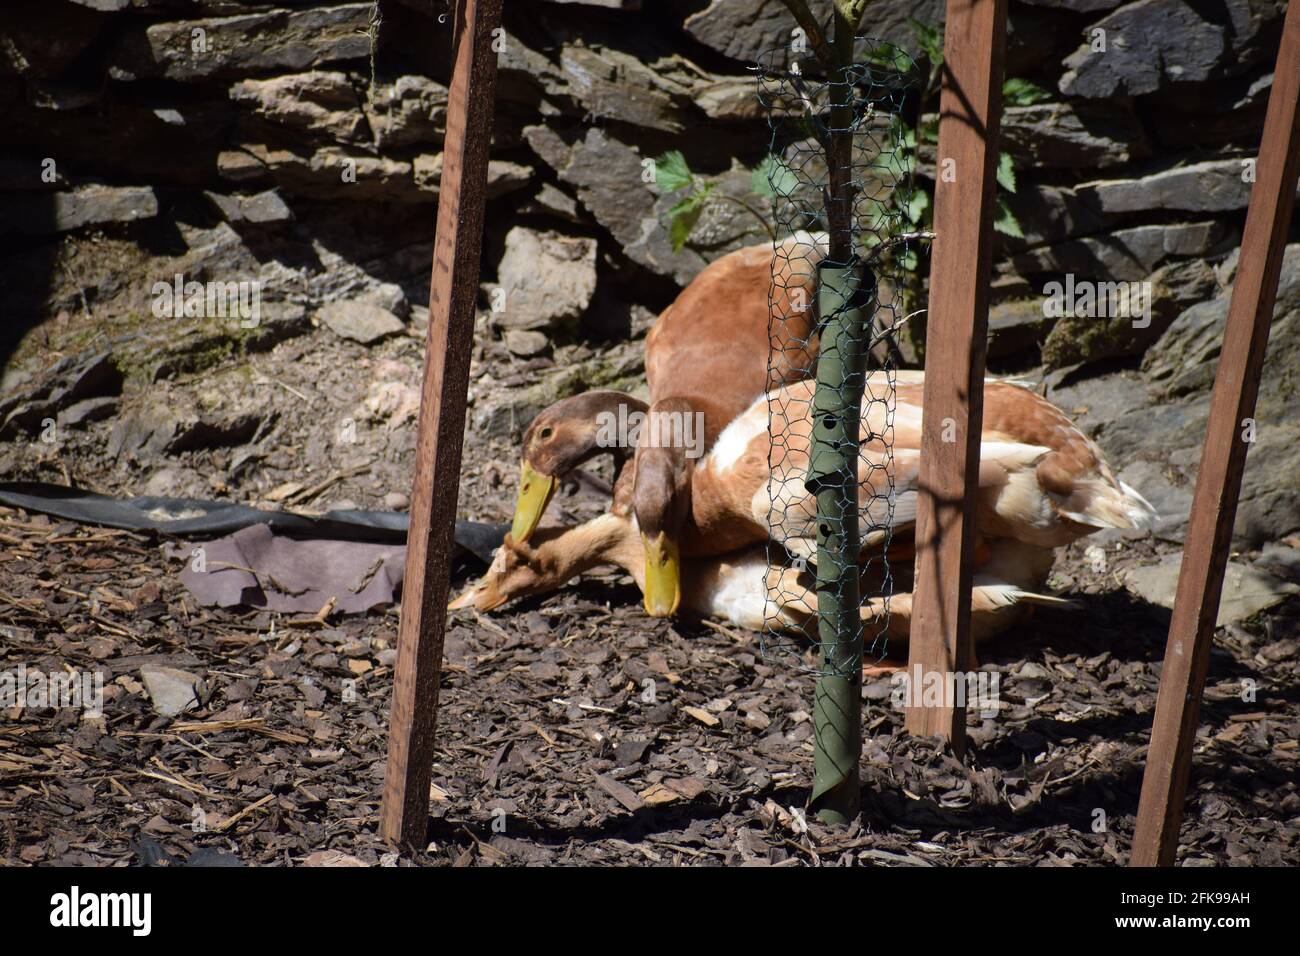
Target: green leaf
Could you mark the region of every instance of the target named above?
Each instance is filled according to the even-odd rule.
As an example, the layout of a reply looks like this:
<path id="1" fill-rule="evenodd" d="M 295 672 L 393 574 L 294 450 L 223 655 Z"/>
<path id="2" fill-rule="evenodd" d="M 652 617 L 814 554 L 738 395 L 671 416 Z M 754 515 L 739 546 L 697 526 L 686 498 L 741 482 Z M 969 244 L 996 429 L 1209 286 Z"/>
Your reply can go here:
<path id="1" fill-rule="evenodd" d="M 903 182 L 911 172 L 910 158 L 901 148 L 877 155 L 877 161 L 893 183 Z"/>
<path id="2" fill-rule="evenodd" d="M 787 198 L 793 194 L 798 185 L 798 178 L 794 171 L 773 154 L 769 154 L 752 171 L 751 182 L 753 191 L 758 195 L 768 199 L 774 199 L 778 197 Z"/>
<path id="3" fill-rule="evenodd" d="M 908 203 L 906 213 L 910 222 L 916 225 L 923 224 L 931 207 L 931 200 L 929 195 L 924 189 L 915 189 Z"/>
<path id="4" fill-rule="evenodd" d="M 1052 97 L 1049 92 L 1031 81 L 1020 78 L 1012 78 L 1005 81 L 1002 88 L 1004 106 L 1026 106 L 1049 101 Z"/>
<path id="5" fill-rule="evenodd" d="M 873 247 L 879 240 L 880 234 L 885 231 L 890 215 L 890 210 L 882 203 L 873 203 L 864 216 L 864 241 Z"/>
<path id="6" fill-rule="evenodd" d="M 995 206 L 994 230 L 1008 236 L 1024 239 L 1024 235 L 1020 225 L 1014 214 L 1000 197 Z"/>
<path id="7" fill-rule="evenodd" d="M 694 183 L 695 178 L 681 151 L 673 150 L 664 153 L 655 160 L 655 170 L 656 184 L 662 193 L 670 193 L 690 186 Z"/>
<path id="8" fill-rule="evenodd" d="M 919 48 L 930 62 L 932 68 L 938 68 L 943 63 L 943 34 L 941 29 L 936 25 L 924 23 L 914 18 L 908 18 Z"/>
<path id="9" fill-rule="evenodd" d="M 906 72 L 910 66 L 909 59 L 904 51 L 888 42 L 883 42 L 872 47 L 866 55 L 867 61 L 882 68 L 891 69 L 901 72 Z"/>
<path id="10" fill-rule="evenodd" d="M 679 208 L 675 215 L 670 216 L 669 235 L 673 252 L 679 252 L 688 240 L 703 211 L 703 203 L 692 205 L 684 209 Z"/>
<path id="11" fill-rule="evenodd" d="M 897 210 L 881 209 L 862 216 L 859 221 L 860 235 L 873 246 L 877 237 L 883 238 L 888 236 L 895 221 L 901 218 Z"/>
<path id="12" fill-rule="evenodd" d="M 667 213 L 669 220 L 669 235 L 674 253 L 678 252 L 686 244 L 704 209 L 714 187 L 714 183 L 708 183 L 701 189 L 688 195 L 673 206 Z"/>
<path id="13" fill-rule="evenodd" d="M 1014 167 L 1011 155 L 1005 152 L 1000 154 L 997 172 L 997 182 L 1003 189 L 1015 194 L 1017 187 Z"/>

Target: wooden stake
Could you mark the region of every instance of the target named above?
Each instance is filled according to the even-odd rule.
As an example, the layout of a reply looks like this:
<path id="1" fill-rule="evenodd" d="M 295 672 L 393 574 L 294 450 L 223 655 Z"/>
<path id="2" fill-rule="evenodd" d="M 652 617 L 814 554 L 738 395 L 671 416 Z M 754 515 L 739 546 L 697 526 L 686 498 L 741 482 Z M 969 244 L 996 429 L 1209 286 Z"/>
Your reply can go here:
<path id="1" fill-rule="evenodd" d="M 1287 11 L 1241 247 L 1179 577 L 1144 776 L 1131 859 L 1132 866 L 1168 866 L 1174 863 L 1199 713 L 1248 446 L 1244 438 L 1245 420 L 1253 417 L 1272 318 L 1284 246 L 1293 209 L 1300 158 L 1300 4 L 1293 3 Z"/>
<path id="2" fill-rule="evenodd" d="M 941 95 L 929 317 L 927 335 L 919 499 L 916 528 L 917 556 L 908 674 L 946 674 L 971 668 L 974 658 L 970 642 L 970 591 L 972 575 L 974 493 L 977 486 L 987 331 L 988 290 L 1006 28 L 1006 0 L 948 0 Z M 905 728 L 912 734 L 944 736 L 960 756 L 965 746 L 965 707 L 911 707 L 906 711 Z"/>
<path id="3" fill-rule="evenodd" d="M 453 75 L 450 90 L 430 294 L 429 319 L 398 648 L 380 832 L 385 840 L 418 850 L 425 846 L 432 758 L 461 457 L 475 300 L 477 294 L 496 64 L 492 33 L 500 24 L 502 0 L 455 0 L 452 24 Z"/>

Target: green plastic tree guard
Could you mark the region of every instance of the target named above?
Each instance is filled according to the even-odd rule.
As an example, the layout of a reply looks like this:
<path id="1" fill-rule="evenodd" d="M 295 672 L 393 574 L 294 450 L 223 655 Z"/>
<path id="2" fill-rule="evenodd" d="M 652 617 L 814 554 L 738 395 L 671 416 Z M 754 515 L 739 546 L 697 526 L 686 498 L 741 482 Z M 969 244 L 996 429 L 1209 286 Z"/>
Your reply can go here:
<path id="1" fill-rule="evenodd" d="M 840 263 L 825 261 L 819 264 L 820 351 L 813 404 L 812 446 L 806 487 L 817 499 L 817 586 L 819 639 L 822 650 L 822 670 L 814 695 L 815 763 L 811 807 L 822 822 L 844 825 L 856 817 L 860 807 L 859 761 L 862 747 L 861 712 L 862 627 L 859 610 L 859 579 L 858 464 L 860 419 L 872 308 L 876 289 L 874 274 L 860 262 Z"/>

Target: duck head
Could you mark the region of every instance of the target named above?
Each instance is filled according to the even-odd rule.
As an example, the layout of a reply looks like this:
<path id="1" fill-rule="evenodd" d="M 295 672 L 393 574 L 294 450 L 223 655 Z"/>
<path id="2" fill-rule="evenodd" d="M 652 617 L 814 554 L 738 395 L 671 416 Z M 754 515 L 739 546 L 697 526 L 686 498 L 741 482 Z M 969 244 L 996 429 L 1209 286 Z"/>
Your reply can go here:
<path id="1" fill-rule="evenodd" d="M 624 393 L 610 390 L 595 390 L 564 399 L 548 407 L 535 417 L 524 434 L 521 476 L 510 537 L 518 544 L 526 543 L 534 532 L 563 477 L 598 454 L 611 452 L 620 466 L 633 451 L 622 438 L 626 431 L 619 426 L 635 413 L 644 414 L 647 404 Z"/>
<path id="2" fill-rule="evenodd" d="M 635 480 L 632 495 L 632 510 L 639 527 L 645 554 L 644 606 L 648 614 L 655 617 L 669 616 L 677 611 L 681 600 L 680 538 L 690 513 L 690 490 L 693 462 L 681 444 L 648 444 L 644 435 L 636 453 Z M 653 421 L 657 409 L 653 406 L 648 418 Z"/>

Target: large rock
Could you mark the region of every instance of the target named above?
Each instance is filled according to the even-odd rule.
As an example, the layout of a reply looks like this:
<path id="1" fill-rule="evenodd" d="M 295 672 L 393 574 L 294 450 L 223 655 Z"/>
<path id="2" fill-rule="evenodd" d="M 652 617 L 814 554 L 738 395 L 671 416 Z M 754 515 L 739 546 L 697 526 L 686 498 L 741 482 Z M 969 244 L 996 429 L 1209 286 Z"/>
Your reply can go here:
<path id="1" fill-rule="evenodd" d="M 1138 466 L 1154 467 L 1167 479 L 1169 501 L 1188 507 L 1202 453 L 1212 388 L 1222 343 L 1231 291 L 1225 291 L 1218 297 L 1187 309 L 1145 353 L 1142 382 L 1132 382 L 1130 373 L 1087 379 L 1052 390 L 1050 397 L 1063 407 L 1093 406 L 1098 410 L 1085 417 L 1084 425 L 1095 433 L 1114 465 L 1127 477 Z M 1300 520 L 1300 422 L 1294 412 L 1300 366 L 1300 243 L 1286 248 L 1255 414 L 1255 441 L 1249 449 L 1234 531 L 1234 548 L 1255 548 L 1298 531 Z M 1163 513 L 1166 534 L 1176 539 L 1185 532 L 1187 513 Z"/>
<path id="2" fill-rule="evenodd" d="M 175 454 L 202 449 L 237 446 L 252 440 L 270 414 L 264 407 L 259 407 L 255 396 L 204 395 L 200 398 L 174 393 L 151 396 L 135 404 L 116 421 L 111 429 L 105 449 L 109 456 L 127 460 L 148 461 L 162 454 Z"/>
<path id="3" fill-rule="evenodd" d="M 734 59 L 752 62 L 765 52 L 789 43 L 794 23 L 789 10 L 780 0 L 713 0 L 707 8 L 691 15 L 685 22 L 685 29 L 693 38 L 707 46 Z"/>
<path id="4" fill-rule="evenodd" d="M 1149 155 L 1150 149 L 1141 125 L 1131 112 L 1119 105 L 1108 103 L 1103 106 L 1080 100 L 1076 103 L 1048 103 L 1007 108 L 1004 112 L 1001 129 L 1003 148 L 1029 166 L 1072 169 L 1092 169 L 1123 165 Z"/>
<path id="5" fill-rule="evenodd" d="M 1059 88 L 1065 95 L 1098 98 L 1119 95 L 1135 96 L 1150 93 L 1170 83 L 1202 81 L 1210 78 L 1228 56 L 1228 43 L 1225 28 L 1202 17 L 1193 6 L 1181 0 L 1140 0 L 1113 12 L 1088 28 L 1085 44 L 1065 60 L 1066 71 L 1059 80 Z M 1093 30 L 1104 31 L 1105 51 L 1093 51 L 1091 44 Z"/>
<path id="6" fill-rule="evenodd" d="M 434 197 L 419 188 L 414 180 L 412 164 L 406 161 L 368 155 L 335 147 L 323 147 L 309 153 L 262 144 L 245 144 L 242 150 L 260 161 L 286 193 L 321 199 L 373 200 L 392 202 L 430 202 Z"/>
<path id="7" fill-rule="evenodd" d="M 503 336 L 503 341 L 508 351 L 517 356 L 524 358 L 531 358 L 542 354 L 550 348 L 550 341 L 544 333 L 535 330 L 519 329 L 508 329 Z"/>
<path id="8" fill-rule="evenodd" d="M 1231 211 L 1245 209 L 1249 202 L 1252 184 L 1246 180 L 1246 167 L 1240 159 L 1206 161 L 1168 169 L 1140 178 L 1086 183 L 1075 188 L 1077 194 L 1096 209 L 1109 215 L 1156 210 L 1170 210 L 1202 213 Z"/>
<path id="9" fill-rule="evenodd" d="M 152 24 L 142 32 L 127 33 L 112 58 L 112 75 L 119 79 L 158 77 L 181 81 L 243 77 L 251 74 L 281 70 L 301 71 L 334 61 L 369 58 L 370 47 L 367 29 L 372 3 L 351 4 L 300 10 L 277 10 L 227 17 Z"/>
<path id="10" fill-rule="evenodd" d="M 1136 323 L 1133 316 L 1064 316 L 1059 319 L 1043 342 L 1042 357 L 1045 368 L 1051 369 L 1121 357 L 1141 355 L 1171 324 L 1184 309 L 1213 295 L 1218 290 L 1214 270 L 1202 260 L 1194 259 L 1160 268 L 1147 279 L 1149 314 L 1144 314 Z"/>
<path id="11" fill-rule="evenodd" d="M 146 186 L 130 187 L 116 187 L 101 185 L 87 185 L 68 191 L 41 194 L 29 193 L 7 198 L 0 208 L 0 235 L 11 233 L 34 235 L 45 235 L 72 231 L 86 226 L 113 223 L 127 223 L 155 217 L 159 209 L 156 196 L 152 188 Z"/>
<path id="12" fill-rule="evenodd" d="M 376 147 L 382 150 L 441 143 L 445 130 L 448 89 L 437 82 L 422 76 L 404 75 L 389 84 L 377 85 L 369 91 L 365 109 Z"/>
<path id="13" fill-rule="evenodd" d="M 222 179 L 232 183 L 249 184 L 269 180 L 269 171 L 265 164 L 254 156 L 242 150 L 223 150 L 218 153 L 216 160 L 217 173 Z"/>
<path id="14" fill-rule="evenodd" d="M 260 225 L 290 221 L 294 214 L 275 189 L 252 195 L 225 195 L 205 190 L 204 195 L 227 222 Z"/>
<path id="15" fill-rule="evenodd" d="M 698 41 L 731 58 L 749 63 L 756 61 L 762 53 L 789 45 L 795 22 L 782 0 L 712 0 L 708 7 L 688 17 L 685 22 L 685 30 Z M 915 53 L 914 35 L 909 21 L 913 18 L 924 23 L 942 23 L 946 7 L 943 0 L 877 0 L 868 7 L 862 31 L 872 37 L 889 40 Z"/>
<path id="16" fill-rule="evenodd" d="M 1276 58 L 1278 46 L 1276 27 L 1285 14 L 1287 4 L 1286 0 L 1222 0 L 1230 23 L 1228 38 L 1232 54 L 1231 62 L 1224 71 L 1228 75 L 1240 74 L 1259 63 L 1272 63 Z"/>
<path id="17" fill-rule="evenodd" d="M 557 109 L 551 98 L 564 93 L 567 82 L 557 63 L 540 52 L 529 48 L 518 36 L 511 36 L 497 58 L 497 78 L 496 99 L 502 103 L 519 103 L 533 111 L 538 110 L 546 98 L 546 112 L 552 113 Z"/>
<path id="18" fill-rule="evenodd" d="M 989 308 L 987 356 L 991 359 L 1000 359 L 1037 348 L 1056 320 L 1046 316 L 1041 298 L 1010 300 L 996 303 Z"/>
<path id="19" fill-rule="evenodd" d="M 365 121 L 356 92 L 346 74 L 335 71 L 311 71 L 263 80 L 244 80 L 232 86 L 229 94 L 232 100 L 250 106 L 261 119 L 294 133 L 310 135 L 350 143 L 368 140 Z"/>
<path id="20" fill-rule="evenodd" d="M 9 438 L 21 433 L 32 435 L 39 433 L 45 421 L 78 404 L 99 398 L 115 398 L 121 391 L 124 377 L 108 351 L 91 355 L 69 356 L 61 359 L 33 380 L 6 394 L 0 395 L 0 438 Z"/>
<path id="21" fill-rule="evenodd" d="M 401 334 L 406 328 L 401 320 L 388 309 L 369 301 L 335 302 L 325 305 L 318 314 L 320 321 L 341 337 L 365 345 L 374 344 L 388 337 Z"/>
<path id="22" fill-rule="evenodd" d="M 1043 273 L 1074 273 L 1078 278 L 1133 281 L 1143 279 L 1169 260 L 1207 255 L 1225 238 L 1225 226 L 1216 221 L 1189 224 L 1163 225 L 1146 225 L 1116 231 L 1107 235 L 1072 240 L 1046 248 L 1034 249 L 1012 258 L 1012 268 L 1024 275 Z"/>
<path id="23" fill-rule="evenodd" d="M 1053 244 L 1103 231 L 1105 227 L 1105 219 L 1080 201 L 1070 189 L 1021 180 L 1016 192 L 1000 196 L 1021 225 L 1023 239 L 997 234 L 997 241 L 1003 248 L 1015 250 Z"/>
<path id="24" fill-rule="evenodd" d="M 503 160 L 489 159 L 485 194 L 486 198 L 492 199 L 524 187 L 532 180 L 533 172 L 530 167 Z M 412 160 L 414 180 L 418 188 L 434 195 L 439 195 L 443 165 L 443 154 L 421 155 Z"/>
<path id="25" fill-rule="evenodd" d="M 520 213 L 525 215 L 544 214 L 558 217 L 572 223 L 582 223 L 585 219 L 578 207 L 576 199 L 550 183 L 542 183 L 536 194 L 530 202 L 520 208 Z"/>
<path id="26" fill-rule="evenodd" d="M 482 376 L 471 385 L 472 425 L 474 431 L 482 436 L 517 441 L 523 430 L 538 412 L 559 400 L 591 389 L 610 388 L 635 394 L 639 388 L 644 396 L 644 351 L 640 342 L 625 342 L 582 361 L 563 363 L 535 384 L 523 389 L 502 389 L 490 374 Z"/>
<path id="27" fill-rule="evenodd" d="M 596 286 L 596 242 L 592 239 L 537 232 L 517 225 L 507 234 L 504 254 L 498 269 L 498 281 L 493 289 L 503 292 L 503 309 L 494 312 L 494 322 L 507 329 L 573 329 L 591 302 Z"/>
<path id="28" fill-rule="evenodd" d="M 1138 490 L 1155 510 L 1156 516 L 1149 529 L 1151 534 L 1162 540 L 1180 541 L 1185 532 L 1193 497 L 1194 482 L 1179 467 L 1154 459 L 1140 459 L 1117 471 L 1117 478 Z M 1123 529 L 1111 529 L 1097 534 L 1098 543 L 1104 547 L 1113 541 L 1140 537 L 1142 533 Z"/>
<path id="29" fill-rule="evenodd" d="M 20 75 L 28 80 L 59 75 L 88 49 L 100 34 L 107 22 L 101 11 L 44 0 L 11 0 L 4 7 L 4 25 L 0 32 L 0 75 Z"/>
<path id="30" fill-rule="evenodd" d="M 699 254 L 687 248 L 675 254 L 655 207 L 660 196 L 642 181 L 642 156 L 599 127 L 587 129 L 582 138 L 569 142 L 546 126 L 531 126 L 524 131 L 530 147 L 565 181 L 577 189 L 579 200 L 600 224 L 610 231 L 626 256 L 654 272 L 673 278 L 683 286 L 704 267 L 705 261 Z"/>
<path id="31" fill-rule="evenodd" d="M 723 122 L 746 122 L 761 119 L 764 115 L 762 105 L 755 93 L 755 83 L 751 78 L 719 77 L 714 79 L 697 83 L 695 89 L 695 103 L 710 119 Z"/>
<path id="32" fill-rule="evenodd" d="M 597 49 L 567 44 L 560 54 L 560 64 L 567 82 L 566 92 L 581 105 L 590 117 L 611 119 L 637 126 L 672 133 L 680 133 L 690 121 L 688 90 L 666 79 L 661 71 L 653 69 L 636 57 L 615 49 Z"/>
<path id="33" fill-rule="evenodd" d="M 498 101 L 522 103 L 532 114 L 552 115 L 559 111 L 589 125 L 590 118 L 608 119 L 666 133 L 680 133 L 700 120 L 695 104 L 697 86 L 710 76 L 679 55 L 668 52 L 652 35 L 613 33 L 593 24 L 580 31 L 557 32 L 558 53 L 544 54 L 531 48 L 513 35 L 498 58 Z"/>
<path id="34" fill-rule="evenodd" d="M 1216 628 L 1244 621 L 1300 592 L 1300 586 L 1279 579 L 1268 573 L 1241 562 L 1230 561 L 1226 568 L 1216 622 Z M 1150 603 L 1170 609 L 1174 606 L 1182 558 L 1181 554 L 1166 555 L 1159 563 L 1129 569 L 1124 576 L 1125 584 L 1131 591 Z"/>
<path id="35" fill-rule="evenodd" d="M 1180 315 L 1144 360 L 1143 371 L 1168 395 L 1175 396 L 1203 390 L 1212 385 L 1222 342 L 1231 293 L 1226 292 L 1217 298 L 1194 305 Z M 1300 315 L 1300 243 L 1286 246 L 1274 310 L 1267 363 L 1278 363 L 1300 351 L 1300 343 L 1293 341 Z M 1300 365 L 1293 364 L 1289 373 L 1284 363 L 1277 384 L 1281 385 L 1290 380 Z M 1284 407 L 1278 406 L 1279 419 L 1295 419 Z M 1268 382 L 1267 374 L 1261 381 Z"/>
<path id="36" fill-rule="evenodd" d="M 1145 114 L 1152 137 L 1166 150 L 1194 149 L 1202 151 L 1211 146 L 1257 142 L 1262 128 L 1273 77 L 1268 74 L 1260 77 L 1208 82 L 1197 86 L 1191 96 L 1186 88 L 1164 90 L 1151 96 L 1150 108 Z"/>

